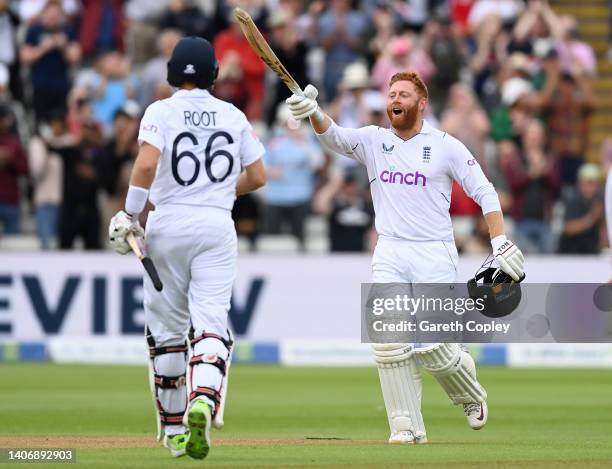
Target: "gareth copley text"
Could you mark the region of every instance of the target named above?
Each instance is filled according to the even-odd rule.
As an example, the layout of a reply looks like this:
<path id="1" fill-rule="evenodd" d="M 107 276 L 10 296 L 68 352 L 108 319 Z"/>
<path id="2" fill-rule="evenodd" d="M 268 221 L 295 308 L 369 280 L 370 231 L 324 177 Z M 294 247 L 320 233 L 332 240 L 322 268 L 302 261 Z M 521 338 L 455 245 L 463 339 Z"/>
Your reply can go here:
<path id="1" fill-rule="evenodd" d="M 387 322 L 383 320 L 377 320 L 372 323 L 373 332 L 427 332 L 431 333 L 440 332 L 476 332 L 485 334 L 492 333 L 498 333 L 508 334 L 511 325 L 507 323 L 498 323 L 493 320 L 483 323 L 471 320 L 463 323 L 458 320 L 449 322 L 436 322 L 425 320 L 414 322 L 404 320 Z"/>

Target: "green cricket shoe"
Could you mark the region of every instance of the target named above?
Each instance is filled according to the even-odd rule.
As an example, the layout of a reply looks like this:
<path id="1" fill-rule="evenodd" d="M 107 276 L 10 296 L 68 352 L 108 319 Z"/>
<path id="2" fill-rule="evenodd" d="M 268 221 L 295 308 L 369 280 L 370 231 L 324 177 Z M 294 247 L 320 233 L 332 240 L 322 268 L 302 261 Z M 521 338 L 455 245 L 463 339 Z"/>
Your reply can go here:
<path id="1" fill-rule="evenodd" d="M 210 430 L 212 418 L 210 406 L 205 402 L 201 400 L 197 400 L 192 405 L 187 415 L 187 424 L 190 430 L 190 433 L 187 439 L 186 446 L 186 453 L 191 457 L 197 459 L 204 459 L 208 454 L 210 450 Z"/>
<path id="2" fill-rule="evenodd" d="M 164 446 L 168 449 L 173 457 L 177 458 L 186 455 L 186 446 L 188 435 L 186 434 L 177 434 L 175 435 L 165 435 L 163 442 Z"/>

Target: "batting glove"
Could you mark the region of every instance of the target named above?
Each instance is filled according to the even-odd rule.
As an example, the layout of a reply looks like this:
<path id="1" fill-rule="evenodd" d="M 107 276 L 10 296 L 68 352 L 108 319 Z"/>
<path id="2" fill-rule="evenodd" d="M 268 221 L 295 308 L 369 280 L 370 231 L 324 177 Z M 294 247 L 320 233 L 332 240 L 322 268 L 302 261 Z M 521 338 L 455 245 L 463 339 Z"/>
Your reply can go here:
<path id="1" fill-rule="evenodd" d="M 524 271 L 523 267 L 524 261 L 524 257 L 521 251 L 514 243 L 507 239 L 503 234 L 492 239 L 491 242 L 493 250 L 493 254 L 495 259 L 502 271 L 509 275 L 514 281 L 520 281 L 524 276 Z"/>
<path id="2" fill-rule="evenodd" d="M 137 219 L 133 220 L 131 215 L 130 215 L 124 211 L 119 211 L 111 220 L 109 226 L 109 241 L 112 248 L 117 252 L 124 255 L 128 253 L 131 249 L 125 237 L 131 232 L 137 237 L 144 237 L 144 232 Z"/>
<path id="3" fill-rule="evenodd" d="M 303 94 L 294 94 L 286 99 L 286 103 L 291 111 L 292 115 L 297 121 L 311 116 L 317 113 L 321 119 L 323 114 L 319 108 L 317 101 L 318 91 L 313 85 L 308 84 L 304 90 Z"/>

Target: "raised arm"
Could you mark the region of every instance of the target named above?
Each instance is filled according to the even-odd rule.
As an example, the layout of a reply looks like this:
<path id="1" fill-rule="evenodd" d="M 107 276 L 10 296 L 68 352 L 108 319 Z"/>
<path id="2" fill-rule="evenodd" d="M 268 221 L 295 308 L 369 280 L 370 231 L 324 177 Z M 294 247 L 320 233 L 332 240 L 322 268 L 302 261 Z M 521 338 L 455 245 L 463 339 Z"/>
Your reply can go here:
<path id="1" fill-rule="evenodd" d="M 309 84 L 304 90 L 303 94 L 294 94 L 286 100 L 293 117 L 297 120 L 308 118 L 318 138 L 324 146 L 329 150 L 356 160 L 366 165 L 366 157 L 365 146 L 361 136 L 364 129 L 351 129 L 340 127 L 334 123 L 332 119 L 321 110 L 316 100 L 318 92 L 314 86 Z"/>

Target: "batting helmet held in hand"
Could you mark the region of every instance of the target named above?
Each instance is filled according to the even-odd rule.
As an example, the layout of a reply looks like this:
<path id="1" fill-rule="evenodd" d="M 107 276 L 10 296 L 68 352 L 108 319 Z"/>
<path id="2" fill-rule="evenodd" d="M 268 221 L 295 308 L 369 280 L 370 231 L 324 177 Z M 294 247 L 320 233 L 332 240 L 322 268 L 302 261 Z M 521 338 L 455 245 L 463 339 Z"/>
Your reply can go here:
<path id="1" fill-rule="evenodd" d="M 187 82 L 192 83 L 199 88 L 206 89 L 211 87 L 218 75 L 218 62 L 215 56 L 213 47 L 208 40 L 199 37 L 191 36 L 182 39 L 178 42 L 173 51 L 170 59 L 167 65 L 167 81 L 172 86 L 178 87 Z"/>
<path id="2" fill-rule="evenodd" d="M 486 260 L 473 279 L 471 279 L 467 282 L 469 297 L 475 300 L 482 299 L 484 303 L 484 309 L 480 312 L 484 315 L 491 318 L 497 318 L 506 316 L 510 314 L 517 308 L 520 303 L 522 296 L 520 284 L 524 279 L 525 275 L 518 281 L 514 281 L 511 277 L 500 269 L 492 266 L 492 261 L 487 264 Z"/>

